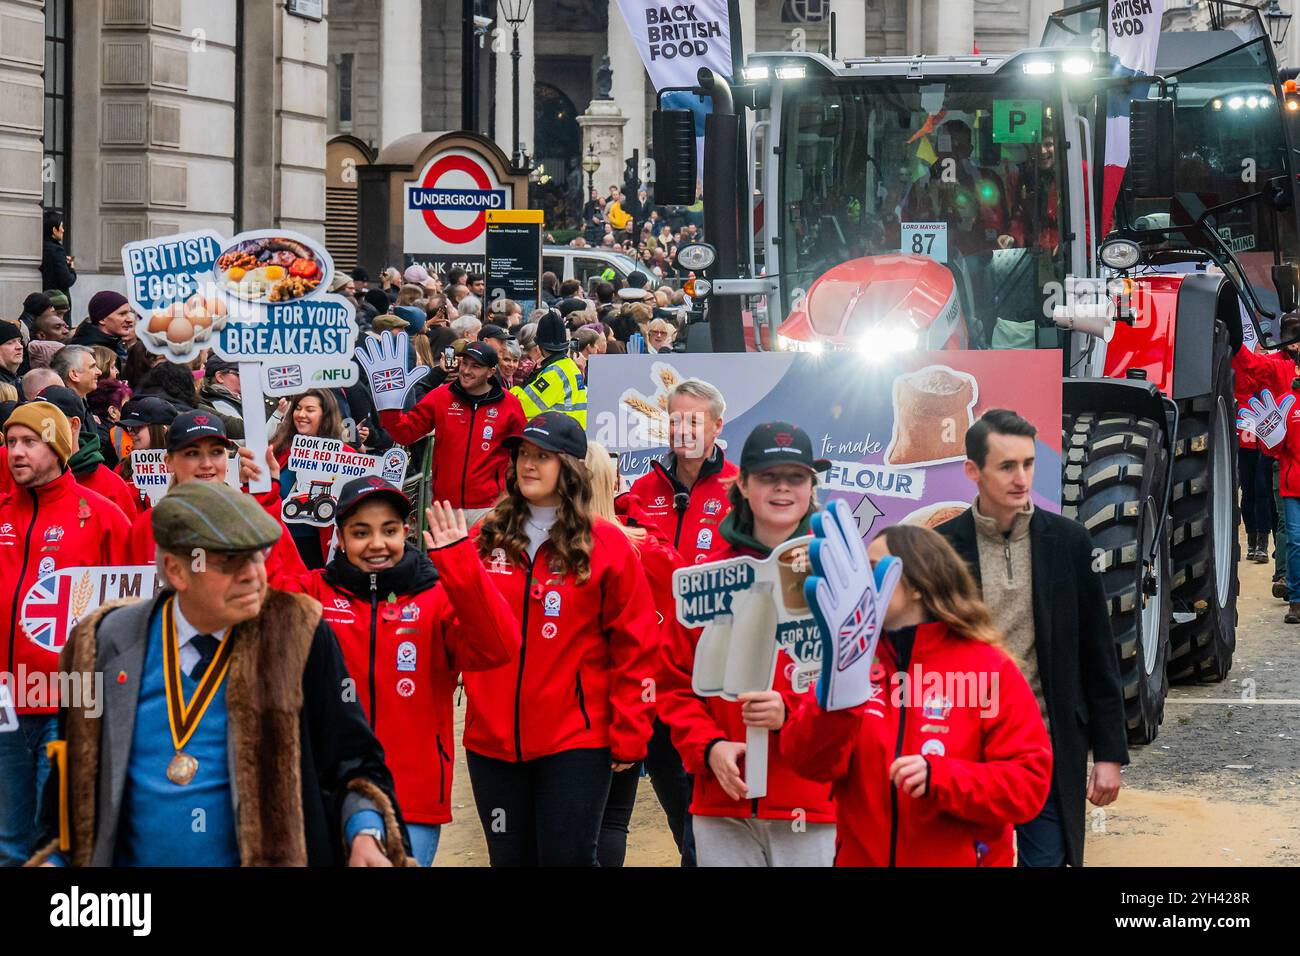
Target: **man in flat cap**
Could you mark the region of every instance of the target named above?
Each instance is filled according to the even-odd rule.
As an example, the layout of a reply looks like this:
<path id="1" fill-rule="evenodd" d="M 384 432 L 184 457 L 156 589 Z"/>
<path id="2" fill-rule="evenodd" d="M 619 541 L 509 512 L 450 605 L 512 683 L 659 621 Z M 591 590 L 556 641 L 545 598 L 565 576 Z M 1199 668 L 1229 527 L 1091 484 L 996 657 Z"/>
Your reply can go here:
<path id="1" fill-rule="evenodd" d="M 177 486 L 152 510 L 158 569 L 166 585 L 154 599 L 105 605 L 76 626 L 64 650 L 60 666 L 68 673 L 103 674 L 102 713 L 65 706 L 62 739 L 51 747 L 61 785 L 47 788 L 45 824 L 50 841 L 31 862 L 86 866 L 212 866 L 325 865 L 384 866 L 408 862 L 408 844 L 381 749 L 355 699 L 335 637 L 321 618 L 321 605 L 305 595 L 268 590 L 264 555 L 282 531 L 256 501 L 221 484 L 196 481 Z"/>

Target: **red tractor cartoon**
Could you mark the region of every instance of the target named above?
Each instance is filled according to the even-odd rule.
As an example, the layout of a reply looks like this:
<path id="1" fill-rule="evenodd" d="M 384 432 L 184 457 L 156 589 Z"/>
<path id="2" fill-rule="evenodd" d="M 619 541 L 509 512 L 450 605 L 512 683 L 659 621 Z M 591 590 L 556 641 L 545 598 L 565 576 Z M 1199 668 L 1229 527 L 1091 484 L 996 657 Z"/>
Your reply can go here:
<path id="1" fill-rule="evenodd" d="M 331 479 L 311 481 L 308 492 L 292 495 L 285 500 L 282 511 L 285 520 L 294 520 L 305 515 L 324 525 L 333 520 L 339 502 L 332 492 L 334 481 Z"/>

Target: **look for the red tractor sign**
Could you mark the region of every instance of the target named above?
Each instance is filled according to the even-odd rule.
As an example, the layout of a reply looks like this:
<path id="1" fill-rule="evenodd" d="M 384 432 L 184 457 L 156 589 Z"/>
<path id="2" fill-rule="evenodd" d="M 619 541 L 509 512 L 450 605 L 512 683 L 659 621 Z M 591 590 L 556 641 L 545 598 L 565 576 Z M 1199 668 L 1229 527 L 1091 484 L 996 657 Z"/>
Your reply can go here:
<path id="1" fill-rule="evenodd" d="M 459 265 L 466 268 L 482 263 L 485 251 L 486 211 L 513 208 L 513 185 L 501 182 L 486 158 L 464 148 L 453 148 L 434 155 L 416 179 L 406 184 L 404 202 L 404 251 L 409 259 L 421 261 L 436 260 L 449 266 Z"/>

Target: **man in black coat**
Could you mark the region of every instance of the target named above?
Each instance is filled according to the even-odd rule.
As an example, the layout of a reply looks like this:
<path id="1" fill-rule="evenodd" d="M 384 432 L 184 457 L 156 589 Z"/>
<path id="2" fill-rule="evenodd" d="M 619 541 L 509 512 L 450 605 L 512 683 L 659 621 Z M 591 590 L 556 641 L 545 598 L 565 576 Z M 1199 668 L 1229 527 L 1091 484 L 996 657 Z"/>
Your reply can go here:
<path id="1" fill-rule="evenodd" d="M 1082 865 L 1085 828 L 1085 798 L 1099 808 L 1113 802 L 1120 790 L 1120 767 L 1128 761 L 1123 694 L 1103 583 L 1093 567 L 1093 543 L 1086 529 L 1078 523 L 1034 507 L 1031 499 L 1036 431 L 1032 424 L 1009 410 L 987 411 L 967 432 L 965 473 L 980 489 L 972 508 L 937 528 L 969 566 L 1011 651 L 1020 661 L 1049 730 L 1054 752 L 1053 787 L 1038 818 L 1016 828 L 1019 862 L 1025 866 Z M 1089 748 L 1095 761 L 1091 777 L 1086 773 Z"/>
<path id="2" fill-rule="evenodd" d="M 44 233 L 42 259 L 40 269 L 44 288 L 48 290 L 59 290 L 70 299 L 70 288 L 78 280 L 73 258 L 69 256 L 63 244 L 65 226 L 63 214 L 56 210 L 46 210 L 43 217 L 43 225 Z"/>

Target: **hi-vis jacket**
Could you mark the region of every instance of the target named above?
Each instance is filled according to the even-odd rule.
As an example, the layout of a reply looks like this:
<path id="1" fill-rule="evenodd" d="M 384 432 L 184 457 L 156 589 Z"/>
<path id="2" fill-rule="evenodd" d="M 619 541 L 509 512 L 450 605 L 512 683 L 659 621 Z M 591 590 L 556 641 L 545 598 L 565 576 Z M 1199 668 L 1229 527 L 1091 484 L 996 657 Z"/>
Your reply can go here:
<path id="1" fill-rule="evenodd" d="M 585 382 L 582 373 L 573 359 L 561 353 L 550 357 L 537 368 L 533 375 L 524 386 L 511 389 L 511 393 L 519 399 L 526 419 L 530 419 L 548 410 L 562 411 L 571 416 L 585 429 L 586 425 L 587 397 Z"/>

